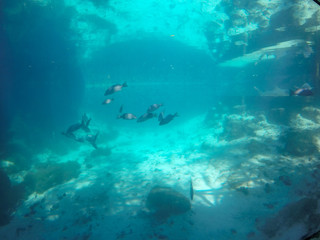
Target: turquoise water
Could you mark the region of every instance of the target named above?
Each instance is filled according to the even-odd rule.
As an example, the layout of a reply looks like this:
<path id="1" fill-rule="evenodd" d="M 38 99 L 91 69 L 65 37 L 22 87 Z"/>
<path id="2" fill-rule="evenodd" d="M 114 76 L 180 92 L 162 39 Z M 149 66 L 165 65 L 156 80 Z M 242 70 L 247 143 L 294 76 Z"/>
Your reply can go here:
<path id="1" fill-rule="evenodd" d="M 319 193 L 320 108 L 319 103 L 319 6 L 312 1 L 176 1 L 26 0 L 0 2 L 0 104 L 1 108 L 0 161 L 0 239 L 255 239 L 306 239 L 320 230 L 318 199 Z M 160 104 L 145 121 L 136 122 L 152 104 Z M 101 104 L 108 99 L 113 99 L 109 104 Z M 112 94 L 105 96 L 107 88 Z"/>

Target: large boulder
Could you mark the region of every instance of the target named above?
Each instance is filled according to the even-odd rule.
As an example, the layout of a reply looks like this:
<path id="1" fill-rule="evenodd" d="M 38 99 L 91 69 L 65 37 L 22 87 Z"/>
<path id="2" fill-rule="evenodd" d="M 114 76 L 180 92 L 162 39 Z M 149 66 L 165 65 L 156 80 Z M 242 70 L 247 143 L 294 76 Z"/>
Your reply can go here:
<path id="1" fill-rule="evenodd" d="M 185 213 L 191 209 L 191 204 L 189 199 L 180 193 L 168 187 L 155 186 L 150 192 L 147 198 L 146 205 L 149 211 L 153 213 L 157 217 L 164 218 L 168 217 L 172 215 L 176 215 Z"/>
<path id="2" fill-rule="evenodd" d="M 303 236 L 308 236 L 317 231 L 319 231 L 320 225 L 320 215 L 318 212 L 318 200 L 311 198 L 304 198 L 294 202 L 290 203 L 285 206 L 273 217 L 267 219 L 263 225 L 257 226 L 260 231 L 269 239 L 304 239 Z"/>

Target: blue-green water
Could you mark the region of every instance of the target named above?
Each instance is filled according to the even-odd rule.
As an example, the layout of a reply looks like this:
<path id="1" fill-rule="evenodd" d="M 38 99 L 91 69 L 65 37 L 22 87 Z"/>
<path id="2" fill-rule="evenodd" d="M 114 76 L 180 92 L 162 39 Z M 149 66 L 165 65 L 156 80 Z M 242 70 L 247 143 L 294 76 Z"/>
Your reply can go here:
<path id="1" fill-rule="evenodd" d="M 16 0 L 0 2 L 0 125 L 0 239 L 231 239 L 305 239 L 320 230 L 319 183 L 320 119 L 319 86 L 319 25 L 320 7 L 312 1 L 275 2 L 263 1 L 138 1 Z M 164 104 L 155 112 L 155 117 L 142 122 L 117 118 L 127 112 L 139 118 L 152 104 Z M 104 96 L 105 91 L 113 84 L 128 84 L 113 95 Z M 80 123 L 84 114 L 90 119 L 87 132 Z M 160 126 L 162 118 L 176 114 L 172 121 Z M 108 98 L 114 98 L 110 104 L 100 104 Z"/>

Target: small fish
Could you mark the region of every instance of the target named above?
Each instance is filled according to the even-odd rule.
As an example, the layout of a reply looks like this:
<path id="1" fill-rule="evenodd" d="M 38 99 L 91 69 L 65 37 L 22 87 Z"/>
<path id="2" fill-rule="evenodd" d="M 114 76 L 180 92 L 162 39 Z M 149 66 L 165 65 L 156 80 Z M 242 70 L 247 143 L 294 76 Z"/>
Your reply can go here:
<path id="1" fill-rule="evenodd" d="M 119 111 L 119 113 L 122 113 L 123 109 L 123 105 L 121 105 Z"/>
<path id="2" fill-rule="evenodd" d="M 190 198 L 192 201 L 194 196 L 194 192 L 192 180 L 190 177 Z"/>
<path id="3" fill-rule="evenodd" d="M 313 92 L 309 89 L 298 89 L 295 91 L 290 90 L 290 96 L 312 96 L 313 94 Z"/>
<path id="4" fill-rule="evenodd" d="M 153 113 L 148 112 L 140 116 L 137 120 L 137 122 L 143 122 L 154 117 L 157 117 L 157 114 L 153 114 Z"/>
<path id="5" fill-rule="evenodd" d="M 106 90 L 104 94 L 105 96 L 110 95 L 116 92 L 121 91 L 123 87 L 127 87 L 128 86 L 126 82 L 122 84 L 116 84 L 110 87 Z"/>
<path id="6" fill-rule="evenodd" d="M 119 119 L 120 118 L 127 120 L 132 120 L 138 118 L 136 116 L 131 113 L 125 113 L 121 115 L 120 114 L 117 118 Z"/>
<path id="7" fill-rule="evenodd" d="M 165 117 L 164 118 L 163 112 L 159 115 L 158 119 L 159 123 L 159 125 L 163 125 L 167 124 L 173 120 L 174 118 L 178 116 L 178 113 L 172 114 L 170 114 Z"/>
<path id="8" fill-rule="evenodd" d="M 111 99 L 107 99 L 102 102 L 103 105 L 105 105 L 110 103 L 115 100 L 112 98 Z"/>
<path id="9" fill-rule="evenodd" d="M 313 92 L 311 86 L 307 83 L 305 83 L 302 87 L 297 89 L 298 90 L 292 91 L 294 90 L 290 90 L 290 96 L 312 96 L 313 94 Z"/>
<path id="10" fill-rule="evenodd" d="M 156 110 L 162 106 L 164 105 L 162 104 L 152 104 L 152 106 L 151 104 L 147 110 L 148 113 L 152 112 Z"/>

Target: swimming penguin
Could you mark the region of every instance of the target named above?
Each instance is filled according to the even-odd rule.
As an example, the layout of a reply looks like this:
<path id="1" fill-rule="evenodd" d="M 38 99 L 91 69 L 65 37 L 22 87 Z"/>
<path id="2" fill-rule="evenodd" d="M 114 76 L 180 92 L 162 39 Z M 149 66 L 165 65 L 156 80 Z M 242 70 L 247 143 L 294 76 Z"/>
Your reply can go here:
<path id="1" fill-rule="evenodd" d="M 162 106 L 164 105 L 162 104 L 152 104 L 152 106 L 151 104 L 147 110 L 148 113 L 152 112 L 156 110 Z"/>
<path id="2" fill-rule="evenodd" d="M 84 130 L 84 131 L 88 132 L 90 131 L 89 126 L 91 119 L 88 118 L 86 114 L 85 113 L 82 117 L 81 123 L 72 124 L 67 130 L 68 131 L 61 133 L 64 135 L 68 137 L 73 138 L 75 137 L 73 133 L 79 130 L 80 129 Z"/>
<path id="3" fill-rule="evenodd" d="M 154 117 L 157 117 L 157 114 L 152 113 L 148 112 L 140 116 L 137 120 L 137 122 L 143 122 Z"/>
<path id="4" fill-rule="evenodd" d="M 120 113 L 117 118 L 119 119 L 122 118 L 126 120 L 132 120 L 137 118 L 134 114 L 128 113 L 121 114 L 123 109 L 123 105 L 122 104 L 119 110 L 119 114 Z"/>
<path id="5" fill-rule="evenodd" d="M 114 99 L 112 97 L 111 99 L 107 99 L 102 102 L 103 106 L 104 105 L 111 103 Z"/>
<path id="6" fill-rule="evenodd" d="M 290 96 L 312 96 L 313 94 L 313 92 L 311 87 L 308 83 L 304 83 L 302 87 L 297 89 L 298 90 L 292 91 L 294 90 L 290 90 Z"/>
<path id="7" fill-rule="evenodd" d="M 127 87 L 127 83 L 126 82 L 122 84 L 116 84 L 110 87 L 105 91 L 104 95 L 106 96 L 122 90 L 123 87 Z"/>
<path id="8" fill-rule="evenodd" d="M 120 114 L 117 118 L 119 119 L 120 118 L 127 120 L 132 120 L 138 118 L 136 116 L 130 113 L 125 113 L 121 115 Z"/>
<path id="9" fill-rule="evenodd" d="M 172 114 L 170 114 L 165 117 L 164 116 L 163 112 L 161 112 L 158 118 L 159 123 L 160 127 L 162 125 L 168 124 L 171 121 L 176 117 L 178 116 L 178 113 Z"/>
<path id="10" fill-rule="evenodd" d="M 310 89 L 304 89 L 298 88 L 300 89 L 294 90 L 296 91 L 290 90 L 290 96 L 312 96 L 313 94 L 312 90 Z"/>

